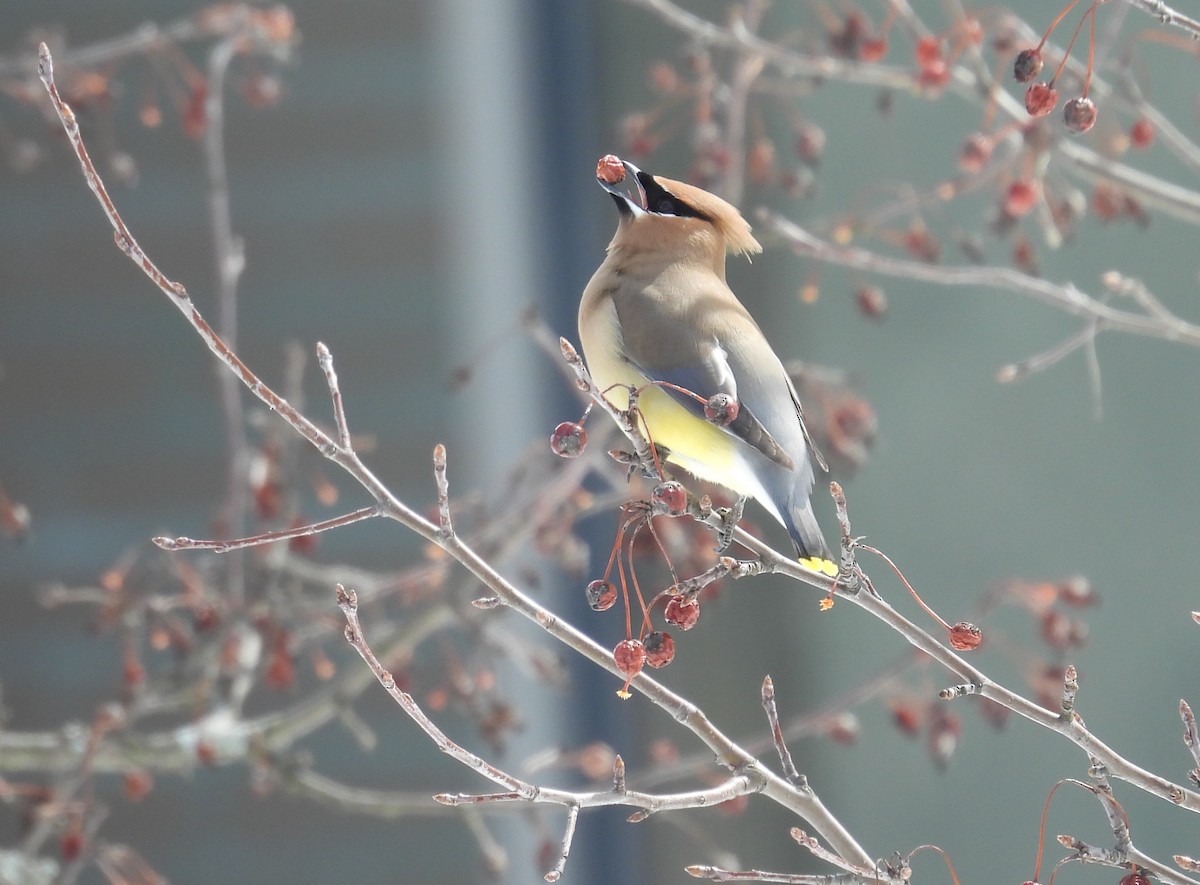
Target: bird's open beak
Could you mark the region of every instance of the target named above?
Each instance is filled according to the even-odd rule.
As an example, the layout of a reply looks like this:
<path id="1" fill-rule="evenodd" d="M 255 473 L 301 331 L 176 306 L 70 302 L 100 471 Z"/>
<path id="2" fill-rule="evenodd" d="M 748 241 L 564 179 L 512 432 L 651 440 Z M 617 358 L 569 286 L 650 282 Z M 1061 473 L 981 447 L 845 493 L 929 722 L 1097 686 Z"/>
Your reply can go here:
<path id="1" fill-rule="evenodd" d="M 613 197 L 623 214 L 627 212 L 634 215 L 646 213 L 647 201 L 646 192 L 639 177 L 643 174 L 633 163 L 622 160 L 620 164 L 624 167 L 625 175 L 620 181 L 610 182 L 598 174 L 597 179 L 598 183 Z M 633 189 L 629 188 L 632 181 Z"/>

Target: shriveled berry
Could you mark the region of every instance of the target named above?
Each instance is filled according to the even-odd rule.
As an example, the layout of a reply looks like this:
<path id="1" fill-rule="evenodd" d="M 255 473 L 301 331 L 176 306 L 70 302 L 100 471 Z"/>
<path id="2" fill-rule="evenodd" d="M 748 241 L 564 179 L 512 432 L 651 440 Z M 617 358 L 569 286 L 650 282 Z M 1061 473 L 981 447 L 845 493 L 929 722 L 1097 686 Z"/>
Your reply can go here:
<path id="1" fill-rule="evenodd" d="M 616 601 L 617 593 L 615 586 L 610 582 L 598 579 L 590 582 L 586 587 L 585 594 L 589 606 L 597 612 L 609 610 Z"/>
<path id="2" fill-rule="evenodd" d="M 949 634 L 949 641 L 952 648 L 962 651 L 977 649 L 982 643 L 982 634 L 978 626 L 965 622 L 959 622 L 952 627 Z"/>
<path id="3" fill-rule="evenodd" d="M 574 422 L 561 422 L 554 430 L 550 439 L 550 447 L 553 452 L 563 458 L 574 458 L 583 453 L 587 443 L 587 433 L 582 425 Z"/>
<path id="4" fill-rule="evenodd" d="M 1017 56 L 1014 63 L 1014 76 L 1017 82 L 1027 83 L 1035 79 L 1043 68 L 1043 59 L 1040 51 L 1035 48 L 1029 48 L 1021 51 Z"/>
<path id="5" fill-rule="evenodd" d="M 1025 97 L 1025 106 L 1029 114 L 1034 117 L 1046 116 L 1056 106 L 1058 99 L 1058 91 L 1045 82 L 1037 82 L 1028 87 Z"/>
<path id="6" fill-rule="evenodd" d="M 704 413 L 707 420 L 719 426 L 728 426 L 737 418 L 740 408 L 738 401 L 731 395 L 724 393 L 719 393 L 712 396 L 705 405 Z"/>
<path id="7" fill-rule="evenodd" d="M 667 481 L 658 485 L 652 492 L 652 499 L 655 505 L 671 516 L 680 516 L 687 512 L 687 494 L 682 484 L 676 481 Z"/>
<path id="8" fill-rule="evenodd" d="M 646 661 L 646 650 L 640 641 L 632 639 L 626 639 L 617 644 L 613 653 L 613 659 L 619 671 L 624 675 L 631 678 L 641 671 Z"/>
<path id="9" fill-rule="evenodd" d="M 681 594 L 670 597 L 666 605 L 664 615 L 666 621 L 684 631 L 690 630 L 697 623 L 700 612 L 700 606 L 698 601 L 695 597 Z"/>
<path id="10" fill-rule="evenodd" d="M 660 668 L 670 664 L 675 655 L 675 643 L 670 634 L 664 631 L 656 631 L 648 634 L 643 641 L 646 663 L 653 668 Z"/>
<path id="11" fill-rule="evenodd" d="M 610 184 L 618 183 L 625 178 L 626 172 L 624 164 L 617 156 L 609 154 L 600 158 L 597 164 L 596 177 L 603 182 Z"/>
<path id="12" fill-rule="evenodd" d="M 1085 96 L 1071 99 L 1064 106 L 1064 121 L 1067 128 L 1072 132 L 1081 133 L 1088 131 L 1094 126 L 1097 116 L 1097 110 L 1094 102 Z"/>

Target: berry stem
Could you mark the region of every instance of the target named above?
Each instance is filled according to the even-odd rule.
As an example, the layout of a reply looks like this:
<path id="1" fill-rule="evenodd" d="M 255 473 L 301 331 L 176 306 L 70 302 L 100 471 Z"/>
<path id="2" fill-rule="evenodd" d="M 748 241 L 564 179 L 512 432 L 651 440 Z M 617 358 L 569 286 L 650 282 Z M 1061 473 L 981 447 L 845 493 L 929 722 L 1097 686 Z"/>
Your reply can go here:
<path id="1" fill-rule="evenodd" d="M 1090 80 L 1094 55 L 1094 25 L 1096 9 L 1102 0 L 1093 0 L 1091 7 L 1080 19 L 1064 52 L 1054 75 L 1049 81 L 1049 85 L 1053 86 L 1064 69 L 1085 20 L 1091 19 L 1091 44 L 1089 50 L 1089 60 L 1085 82 L 1084 95 L 1087 95 L 1087 84 Z M 1079 0 L 1073 0 L 1055 22 L 1056 24 Z"/>
<path id="2" fill-rule="evenodd" d="M 1082 95 L 1085 99 L 1089 93 L 1090 82 L 1094 67 L 1094 60 L 1096 40 L 1096 16 L 1098 5 L 1101 0 L 1097 0 L 1089 11 L 1086 17 L 1090 17 L 1089 28 L 1089 41 L 1087 69 L 1082 91 Z"/>
<path id="3" fill-rule="evenodd" d="M 637 534 L 643 526 L 649 525 L 649 517 L 643 521 L 639 521 L 630 534 L 628 545 L 628 552 L 627 556 L 629 563 L 630 578 L 641 609 L 642 617 L 638 636 L 639 642 L 652 626 L 650 620 L 650 611 L 645 602 L 636 573 L 634 558 L 634 546 Z M 627 603 L 627 629 L 631 630 L 631 622 L 629 618 L 629 608 Z"/>
<path id="4" fill-rule="evenodd" d="M 888 556 L 878 549 L 866 544 L 859 544 L 860 548 L 876 555 L 883 559 L 899 578 L 922 609 L 948 632 L 952 630 L 951 626 L 934 610 L 926 604 L 892 560 Z"/>
<path id="5" fill-rule="evenodd" d="M 625 614 L 626 638 L 628 639 L 632 638 L 632 628 L 630 598 L 626 577 L 624 559 L 620 557 L 617 562 L 618 568 L 618 573 L 621 586 Z"/>
<path id="6" fill-rule="evenodd" d="M 1068 4 L 1051 23 L 1045 32 L 1037 47 L 1038 52 L 1043 48 L 1050 35 L 1053 31 L 1071 11 L 1077 4 L 1079 0 L 1071 0 Z"/>

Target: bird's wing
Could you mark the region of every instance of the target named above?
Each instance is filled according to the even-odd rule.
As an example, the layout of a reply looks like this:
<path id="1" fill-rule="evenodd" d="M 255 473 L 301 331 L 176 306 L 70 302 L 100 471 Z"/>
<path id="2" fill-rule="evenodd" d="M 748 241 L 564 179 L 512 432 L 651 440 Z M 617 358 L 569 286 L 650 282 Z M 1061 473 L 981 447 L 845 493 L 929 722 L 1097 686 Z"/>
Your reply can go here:
<path id="1" fill-rule="evenodd" d="M 620 319 L 626 360 L 639 372 L 696 415 L 703 417 L 705 402 L 717 393 L 726 393 L 739 403 L 737 418 L 722 428 L 788 471 L 795 469 L 795 456 L 803 454 L 803 431 L 785 370 L 748 314 L 737 302 L 714 301 L 706 304 L 702 296 L 690 300 L 693 313 L 684 320 L 677 300 L 655 299 L 651 289 L 638 309 L 636 324 Z M 622 306 L 618 301 L 617 310 L 620 317 Z"/>

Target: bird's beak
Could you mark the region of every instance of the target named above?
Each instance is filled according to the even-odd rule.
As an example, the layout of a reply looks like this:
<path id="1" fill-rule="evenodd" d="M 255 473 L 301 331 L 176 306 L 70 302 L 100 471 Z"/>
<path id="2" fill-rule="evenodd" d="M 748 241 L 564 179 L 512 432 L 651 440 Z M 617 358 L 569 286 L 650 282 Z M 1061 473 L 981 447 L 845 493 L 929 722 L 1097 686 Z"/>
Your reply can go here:
<path id="1" fill-rule="evenodd" d="M 614 199 L 620 211 L 624 214 L 636 215 L 645 214 L 647 205 L 647 198 L 645 189 L 641 181 L 642 172 L 632 163 L 622 160 L 621 163 L 625 170 L 624 178 L 616 182 L 609 182 L 598 176 L 597 181 Z M 634 188 L 631 192 L 629 185 L 631 180 Z"/>

